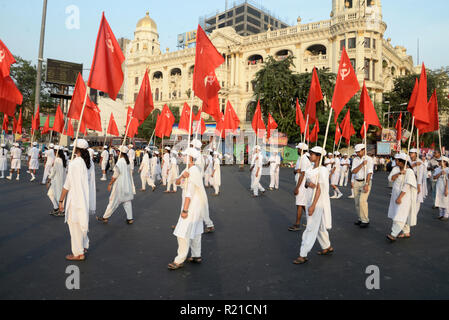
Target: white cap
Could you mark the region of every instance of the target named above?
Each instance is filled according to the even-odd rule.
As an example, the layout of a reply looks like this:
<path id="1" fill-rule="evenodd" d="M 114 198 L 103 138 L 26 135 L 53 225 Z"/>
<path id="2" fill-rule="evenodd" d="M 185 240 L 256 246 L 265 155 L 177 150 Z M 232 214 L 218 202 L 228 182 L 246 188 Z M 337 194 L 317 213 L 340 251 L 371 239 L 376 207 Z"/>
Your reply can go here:
<path id="1" fill-rule="evenodd" d="M 395 159 L 397 160 L 401 160 L 406 161 L 408 160 L 408 158 L 407 154 L 403 153 L 399 153 L 395 155 Z"/>
<path id="2" fill-rule="evenodd" d="M 341 153 L 337 151 L 334 153 L 336 156 L 340 156 L 341 154 Z"/>
<path id="3" fill-rule="evenodd" d="M 88 143 L 85 139 L 78 139 L 76 143 L 76 147 L 79 149 L 87 149 L 89 148 L 89 144 Z M 52 147 L 52 145 L 49 146 Z"/>
<path id="4" fill-rule="evenodd" d="M 258 145 L 257 145 L 253 148 L 256 150 L 261 150 L 261 147 Z"/>
<path id="5" fill-rule="evenodd" d="M 310 151 L 317 154 L 325 155 L 326 153 L 326 151 L 321 147 L 317 146 L 313 148 Z"/>
<path id="6" fill-rule="evenodd" d="M 104 147 L 104 149 L 108 149 L 109 148 L 106 144 Z"/>
<path id="7" fill-rule="evenodd" d="M 169 147 L 165 147 L 165 150 L 170 151 L 172 149 Z"/>
<path id="8" fill-rule="evenodd" d="M 299 150 L 307 151 L 309 149 L 307 144 L 303 143 L 299 143 L 296 147 L 296 149 L 301 149 Z"/>
<path id="9" fill-rule="evenodd" d="M 69 151 L 69 149 L 65 147 L 62 149 L 65 151 Z"/>
<path id="10" fill-rule="evenodd" d="M 191 145 L 195 148 L 200 149 L 202 146 L 202 144 L 200 140 L 196 139 L 194 139 L 193 141 L 192 139 Z"/>
<path id="11" fill-rule="evenodd" d="M 414 148 L 410 150 L 410 153 L 418 153 L 418 150 L 415 148 Z"/>
<path id="12" fill-rule="evenodd" d="M 349 156 L 346 152 L 343 156 L 345 157 Z"/>
<path id="13" fill-rule="evenodd" d="M 449 158 L 445 156 L 444 155 L 441 159 L 441 160 L 446 162 L 449 163 Z"/>
<path id="14" fill-rule="evenodd" d="M 185 152 L 186 155 L 192 157 L 194 159 L 196 159 L 200 157 L 201 155 L 199 151 L 193 148 L 188 148 Z"/>
<path id="15" fill-rule="evenodd" d="M 365 145 L 363 144 L 359 144 L 355 146 L 355 151 L 356 153 L 361 151 L 365 149 Z"/>
<path id="16" fill-rule="evenodd" d="M 37 146 L 39 144 L 37 142 L 33 142 L 33 146 Z"/>
<path id="17" fill-rule="evenodd" d="M 131 143 L 128 147 L 130 148 L 130 149 L 134 147 Z"/>
<path id="18" fill-rule="evenodd" d="M 328 153 L 328 156 L 333 156 L 333 154 L 332 153 Z"/>
<path id="19" fill-rule="evenodd" d="M 121 146 L 119 149 L 120 152 L 124 154 L 127 154 L 129 150 L 128 147 L 124 146 Z"/>
<path id="20" fill-rule="evenodd" d="M 50 144 L 49 147 L 50 148 L 54 148 L 55 147 L 54 144 Z"/>
<path id="21" fill-rule="evenodd" d="M 1 147 L 4 148 L 7 146 L 5 144 L 1 144 Z"/>
<path id="22" fill-rule="evenodd" d="M 216 155 L 220 155 L 221 154 L 216 151 L 212 154 Z"/>

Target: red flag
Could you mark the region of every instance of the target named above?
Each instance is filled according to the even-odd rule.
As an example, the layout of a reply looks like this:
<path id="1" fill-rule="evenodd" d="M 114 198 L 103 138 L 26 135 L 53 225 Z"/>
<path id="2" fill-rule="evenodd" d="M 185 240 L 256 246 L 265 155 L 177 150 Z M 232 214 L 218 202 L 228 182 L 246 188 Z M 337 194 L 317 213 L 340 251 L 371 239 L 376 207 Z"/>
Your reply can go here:
<path id="1" fill-rule="evenodd" d="M 350 110 L 349 108 L 347 114 L 341 124 L 342 130 L 342 135 L 346 140 L 347 144 L 349 144 L 351 137 L 356 134 L 356 132 L 351 122 L 350 117 Z"/>
<path id="2" fill-rule="evenodd" d="M 159 115 L 157 115 L 157 118 L 155 130 L 155 135 L 160 138 L 162 139 L 164 136 L 164 131 L 162 129 L 162 120 L 163 118 Z"/>
<path id="3" fill-rule="evenodd" d="M 382 128 L 375 109 L 367 90 L 365 82 L 364 81 L 360 103 L 360 110 L 364 115 L 364 121 L 368 126 L 371 125 L 378 126 L 376 127 Z"/>
<path id="4" fill-rule="evenodd" d="M 53 131 L 55 132 L 62 133 L 64 128 L 65 123 L 64 122 L 64 117 L 61 109 L 59 105 L 58 105 L 56 113 L 53 127 Z"/>
<path id="5" fill-rule="evenodd" d="M 114 118 L 113 113 L 111 113 L 110 119 L 107 131 L 107 134 L 114 136 L 120 136 L 118 128 Z"/>
<path id="6" fill-rule="evenodd" d="M 20 134 L 22 134 L 23 128 L 23 124 L 22 109 L 20 109 L 19 118 L 18 117 L 17 125 L 15 133 Z"/>
<path id="7" fill-rule="evenodd" d="M 0 39 L 0 78 L 4 78 L 9 76 L 10 74 L 10 66 L 16 62 L 16 61 L 14 57 L 3 42 Z"/>
<path id="8" fill-rule="evenodd" d="M 40 126 L 40 116 L 39 109 L 40 107 L 38 106 L 37 110 L 32 122 L 32 129 L 33 133 L 39 130 Z"/>
<path id="9" fill-rule="evenodd" d="M 86 125 L 87 129 L 90 129 L 98 132 L 102 132 L 103 131 L 101 123 L 101 117 L 100 112 L 101 112 L 97 105 L 92 102 L 86 106 L 83 116 L 83 119 L 82 123 Z"/>
<path id="10" fill-rule="evenodd" d="M 229 130 L 233 133 L 235 134 L 240 125 L 240 121 L 233 107 L 230 102 L 229 100 L 227 103 L 224 119 L 224 123 L 223 126 L 224 130 Z"/>
<path id="11" fill-rule="evenodd" d="M 160 118 L 161 123 L 160 126 L 161 133 L 166 137 L 170 137 L 175 120 L 175 118 L 167 105 L 164 105 Z"/>
<path id="12" fill-rule="evenodd" d="M 421 75 L 420 77 L 418 91 L 416 99 L 416 105 L 413 111 L 413 116 L 415 119 L 415 124 L 418 128 L 423 127 L 430 122 L 428 111 L 427 88 L 427 81 L 426 68 L 423 62 Z"/>
<path id="13" fill-rule="evenodd" d="M 261 109 L 260 102 L 259 100 L 257 106 L 252 122 L 252 127 L 255 133 L 258 134 L 259 134 L 259 130 L 266 130 L 266 128 L 264 122 L 262 118 L 262 114 Z"/>
<path id="14" fill-rule="evenodd" d="M 323 97 L 322 92 L 317 73 L 316 68 L 314 68 L 313 71 L 311 84 L 305 110 L 306 120 L 308 115 L 309 119 L 309 123 L 317 122 L 316 121 L 316 103 L 323 100 Z"/>
<path id="15" fill-rule="evenodd" d="M 395 127 L 397 132 L 397 136 L 396 140 L 399 141 L 403 140 L 402 139 L 402 114 L 401 112 Z"/>
<path id="16" fill-rule="evenodd" d="M 148 75 L 148 70 L 146 70 L 144 78 L 141 86 L 140 91 L 135 103 L 133 117 L 139 120 L 141 125 L 148 117 L 154 109 L 154 105 L 153 100 L 150 83 Z"/>
<path id="17" fill-rule="evenodd" d="M 42 134 L 46 134 L 50 132 L 51 131 L 50 124 L 50 116 L 48 115 L 45 123 L 43 128 L 42 129 L 41 135 Z"/>
<path id="18" fill-rule="evenodd" d="M 90 74 L 88 82 L 89 87 L 105 92 L 114 100 L 116 100 L 117 95 L 122 85 L 124 78 L 122 67 L 125 58 L 117 41 L 107 21 L 103 12 L 99 30 Z"/>
<path id="19" fill-rule="evenodd" d="M 414 109 L 416 105 L 417 98 L 419 86 L 419 82 L 418 79 L 415 79 L 415 85 L 413 90 L 412 93 L 408 106 L 407 110 L 412 114 L 413 114 Z"/>
<path id="20" fill-rule="evenodd" d="M 182 130 L 188 133 L 190 128 L 190 114 L 191 110 L 190 106 L 186 103 L 184 103 L 178 127 L 179 130 Z M 192 119 L 193 121 L 193 116 Z"/>
<path id="21" fill-rule="evenodd" d="M 298 98 L 296 101 L 296 123 L 300 128 L 301 134 L 304 134 L 305 130 L 306 122 L 303 115 L 299 102 Z"/>
<path id="22" fill-rule="evenodd" d="M 12 133 L 14 134 L 16 133 L 17 125 L 17 121 L 14 115 L 13 118 L 13 128 Z"/>
<path id="23" fill-rule="evenodd" d="M 274 130 L 278 128 L 278 125 L 275 120 L 269 112 L 267 126 L 267 138 L 268 140 L 271 136 L 271 130 Z"/>
<path id="24" fill-rule="evenodd" d="M 319 129 L 319 123 L 317 119 L 315 122 L 315 125 L 313 129 L 311 135 L 310 133 L 309 141 L 313 143 L 318 141 L 318 133 L 320 132 Z"/>
<path id="25" fill-rule="evenodd" d="M 225 115 L 224 114 L 220 112 L 220 115 L 216 125 L 215 134 L 216 136 L 220 136 L 221 133 L 222 138 L 225 138 L 225 127 L 224 123 L 225 119 Z"/>
<path id="26" fill-rule="evenodd" d="M 83 78 L 79 72 L 78 76 L 73 94 L 67 117 L 76 120 L 80 120 L 81 113 L 84 102 L 86 95 L 86 87 Z M 96 105 L 91 101 L 87 94 L 86 107 L 84 113 L 90 106 L 91 110 L 96 109 Z"/>
<path id="27" fill-rule="evenodd" d="M 21 105 L 23 101 L 23 97 L 11 77 L 7 76 L 8 77 L 0 78 L 0 111 L 7 114 L 12 117 L 15 113 L 16 106 Z"/>
<path id="28" fill-rule="evenodd" d="M 129 107 L 128 109 L 127 116 L 127 120 L 126 124 L 128 129 L 127 134 L 128 137 L 133 138 L 138 134 L 139 120 L 135 118 L 132 117 L 134 110 L 133 108 Z"/>
<path id="29" fill-rule="evenodd" d="M 74 129 L 72 124 L 72 120 L 70 119 L 68 119 L 68 123 L 67 128 L 68 129 L 64 130 L 64 135 L 72 137 L 73 140 L 74 136 Z"/>
<path id="30" fill-rule="evenodd" d="M 202 111 L 210 115 L 217 121 L 219 118 L 221 112 L 220 109 L 218 93 L 221 88 L 219 83 L 216 77 L 214 71 L 214 75 L 212 78 L 208 78 L 206 85 L 206 100 L 203 100 Z"/>
<path id="31" fill-rule="evenodd" d="M 430 120 L 428 125 L 423 125 L 418 127 L 420 135 L 421 134 L 422 134 L 430 132 L 438 131 L 440 127 L 439 124 L 438 103 L 437 95 L 436 90 L 435 90 L 431 97 L 429 101 L 427 111 L 428 109 L 429 120 Z"/>
<path id="32" fill-rule="evenodd" d="M 336 113 L 334 118 L 336 122 L 340 113 L 344 107 L 349 101 L 360 89 L 360 86 L 356 74 L 348 56 L 345 48 L 343 46 L 343 50 L 340 62 L 338 74 L 333 96 L 332 103 L 332 107 Z"/>
<path id="33" fill-rule="evenodd" d="M 4 117 L 2 127 L 2 131 L 5 131 L 6 135 L 8 133 L 9 119 L 7 114 L 4 114 Z"/>
<path id="34" fill-rule="evenodd" d="M 340 126 L 337 121 L 336 125 L 335 140 L 335 145 L 338 145 L 339 144 L 342 137 L 342 133 L 340 127 Z"/>
<path id="35" fill-rule="evenodd" d="M 207 93 L 207 85 L 211 86 L 211 91 L 216 90 L 216 84 L 218 83 L 215 73 L 215 69 L 225 62 L 223 57 L 214 46 L 200 25 L 198 25 L 196 44 L 196 51 L 195 64 L 193 78 L 193 90 L 196 96 L 200 98 L 204 102 L 206 102 L 216 94 Z"/>
<path id="36" fill-rule="evenodd" d="M 201 109 L 197 114 L 193 116 L 193 121 L 196 121 L 195 128 L 195 134 L 197 131 L 202 135 L 204 134 L 206 130 L 206 126 L 204 120 L 201 116 Z M 199 122 L 200 120 L 200 124 Z M 168 136 L 170 136 L 169 134 Z"/>

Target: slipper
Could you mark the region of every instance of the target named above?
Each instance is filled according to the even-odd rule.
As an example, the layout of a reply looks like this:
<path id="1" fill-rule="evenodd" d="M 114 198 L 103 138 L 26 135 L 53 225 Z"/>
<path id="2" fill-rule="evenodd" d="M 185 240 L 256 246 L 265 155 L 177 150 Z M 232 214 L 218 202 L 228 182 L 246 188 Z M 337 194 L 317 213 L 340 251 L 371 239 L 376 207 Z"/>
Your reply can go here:
<path id="1" fill-rule="evenodd" d="M 408 236 L 402 233 L 402 234 L 397 237 L 397 239 L 410 239 L 411 237 L 410 233 Z"/>
<path id="2" fill-rule="evenodd" d="M 184 267 L 184 264 L 179 264 L 179 265 L 173 262 L 172 264 L 171 262 L 168 266 L 168 269 L 172 270 L 176 270 L 180 269 Z"/>
<path id="3" fill-rule="evenodd" d="M 334 253 L 334 249 L 332 247 L 324 250 L 319 251 L 317 254 L 321 256 L 326 256 L 330 255 Z"/>
<path id="4" fill-rule="evenodd" d="M 105 224 L 107 224 L 109 222 L 108 219 L 104 219 L 103 217 L 96 217 L 96 220 Z"/>
<path id="5" fill-rule="evenodd" d="M 288 231 L 294 232 L 297 232 L 301 230 L 299 225 L 294 225 L 290 227 L 289 226 Z"/>
<path id="6" fill-rule="evenodd" d="M 387 237 L 387 241 L 388 240 L 392 243 L 397 241 L 397 238 L 394 237 L 390 235 L 385 236 Z"/>
<path id="7" fill-rule="evenodd" d="M 300 265 L 307 263 L 310 260 L 307 258 L 300 257 L 293 261 L 293 264 Z"/>
<path id="8" fill-rule="evenodd" d="M 132 219 L 130 220 L 126 220 L 126 222 L 128 225 L 132 225 L 134 222 L 134 220 Z"/>
<path id="9" fill-rule="evenodd" d="M 191 257 L 192 258 L 188 258 L 187 261 L 187 262 L 191 263 L 200 264 L 202 263 L 202 259 L 201 257 L 197 258 Z"/>
<path id="10" fill-rule="evenodd" d="M 72 254 L 68 255 L 66 257 L 67 262 L 68 261 L 83 261 L 85 260 L 85 256 L 84 254 L 76 257 Z"/>

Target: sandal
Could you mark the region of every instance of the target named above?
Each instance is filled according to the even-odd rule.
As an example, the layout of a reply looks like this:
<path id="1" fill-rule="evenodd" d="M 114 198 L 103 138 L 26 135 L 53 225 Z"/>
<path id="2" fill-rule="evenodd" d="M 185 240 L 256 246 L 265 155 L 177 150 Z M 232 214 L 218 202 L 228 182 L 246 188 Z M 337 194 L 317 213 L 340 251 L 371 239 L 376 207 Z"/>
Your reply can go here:
<path id="1" fill-rule="evenodd" d="M 128 225 L 132 225 L 134 222 L 134 220 L 132 219 L 130 220 L 126 220 L 126 222 Z"/>
<path id="2" fill-rule="evenodd" d="M 299 225 L 294 225 L 288 228 L 288 230 L 292 232 L 297 232 L 301 230 Z"/>
<path id="3" fill-rule="evenodd" d="M 401 239 L 410 239 L 411 237 L 411 235 L 409 234 L 407 235 L 403 233 L 396 238 Z"/>
<path id="4" fill-rule="evenodd" d="M 67 262 L 68 261 L 83 261 L 85 260 L 85 256 L 84 254 L 76 257 L 72 254 L 68 255 L 66 257 Z"/>
<path id="5" fill-rule="evenodd" d="M 307 258 L 300 257 L 298 258 L 292 262 L 294 263 L 292 264 L 301 265 L 306 263 L 310 260 Z"/>
<path id="6" fill-rule="evenodd" d="M 173 262 L 173 263 L 168 264 L 168 269 L 172 270 L 176 270 L 180 269 L 184 267 L 184 264 L 177 264 Z"/>
<path id="7" fill-rule="evenodd" d="M 332 254 L 333 252 L 334 254 L 334 250 L 331 246 L 330 248 L 323 250 L 319 251 L 317 254 L 321 256 L 327 256 Z"/>
<path id="8" fill-rule="evenodd" d="M 187 261 L 187 262 L 191 263 L 200 264 L 202 263 L 202 259 L 201 257 L 197 258 L 191 257 L 192 258 L 188 258 Z"/>
<path id="9" fill-rule="evenodd" d="M 396 242 L 397 238 L 396 238 L 391 235 L 388 235 L 386 236 L 387 238 L 391 243 Z"/>
<path id="10" fill-rule="evenodd" d="M 110 221 L 107 219 L 102 218 L 104 217 L 96 217 L 96 220 L 105 224 L 106 224 Z"/>
<path id="11" fill-rule="evenodd" d="M 206 234 L 213 233 L 215 232 L 215 228 L 214 227 L 213 227 L 206 228 L 205 234 L 206 232 Z"/>

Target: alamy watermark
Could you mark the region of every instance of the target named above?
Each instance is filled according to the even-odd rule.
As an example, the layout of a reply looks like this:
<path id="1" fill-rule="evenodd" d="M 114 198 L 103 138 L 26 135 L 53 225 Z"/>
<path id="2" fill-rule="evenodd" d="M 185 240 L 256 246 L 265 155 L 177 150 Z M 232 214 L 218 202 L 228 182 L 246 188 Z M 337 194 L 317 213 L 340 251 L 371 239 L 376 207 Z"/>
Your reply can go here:
<path id="1" fill-rule="evenodd" d="M 65 12 L 67 16 L 66 20 L 65 21 L 65 25 L 68 30 L 79 30 L 80 28 L 80 10 L 78 6 L 74 5 L 71 5 L 66 7 Z"/>
<path id="2" fill-rule="evenodd" d="M 66 279 L 65 284 L 65 285 L 68 290 L 80 290 L 80 268 L 74 265 L 71 265 L 66 268 L 65 273 L 69 275 Z"/>

